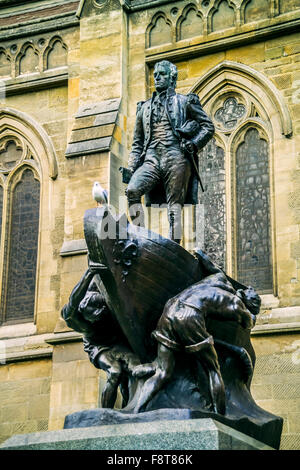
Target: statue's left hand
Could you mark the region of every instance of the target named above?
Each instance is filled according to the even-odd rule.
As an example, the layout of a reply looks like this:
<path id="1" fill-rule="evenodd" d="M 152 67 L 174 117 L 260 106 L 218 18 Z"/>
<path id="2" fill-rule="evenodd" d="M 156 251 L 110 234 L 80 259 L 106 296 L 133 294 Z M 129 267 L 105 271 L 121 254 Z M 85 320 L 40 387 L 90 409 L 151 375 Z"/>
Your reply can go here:
<path id="1" fill-rule="evenodd" d="M 193 153 L 194 149 L 194 146 L 192 142 L 188 141 L 186 141 L 185 144 L 186 149 L 189 153 Z"/>
<path id="2" fill-rule="evenodd" d="M 191 141 L 184 139 L 183 139 L 181 143 L 182 149 L 187 152 L 191 154 L 192 153 L 194 152 L 194 145 Z"/>

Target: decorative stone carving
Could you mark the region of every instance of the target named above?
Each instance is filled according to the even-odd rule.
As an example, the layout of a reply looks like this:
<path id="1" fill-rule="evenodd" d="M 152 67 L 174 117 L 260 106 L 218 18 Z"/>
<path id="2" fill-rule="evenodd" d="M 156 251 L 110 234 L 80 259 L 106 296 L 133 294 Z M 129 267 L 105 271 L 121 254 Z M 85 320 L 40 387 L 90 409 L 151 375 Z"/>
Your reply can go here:
<path id="1" fill-rule="evenodd" d="M 287 13 L 294 10 L 299 9 L 300 9 L 300 0 L 280 0 L 280 13 Z"/>
<path id="2" fill-rule="evenodd" d="M 230 28 L 235 26 L 235 12 L 231 2 L 229 2 L 226 0 L 221 0 L 223 1 L 216 2 L 214 8 L 212 9 L 211 24 L 211 30 L 212 32 Z"/>
<path id="3" fill-rule="evenodd" d="M 68 48 L 62 37 L 55 35 L 54 36 L 37 38 L 30 41 L 13 43 L 0 47 L 0 78 L 12 76 L 12 78 L 28 73 L 41 72 L 46 70 L 64 66 L 66 66 L 68 61 Z"/>
<path id="4" fill-rule="evenodd" d="M 109 4 L 111 0 L 93 0 L 94 6 L 97 8 L 103 8 Z"/>
<path id="5" fill-rule="evenodd" d="M 183 11 L 182 15 L 178 21 L 177 30 L 177 40 L 181 40 L 191 38 L 195 36 L 201 36 L 203 33 L 203 21 L 201 13 L 199 13 L 196 7 L 192 4 L 187 6 Z"/>
<path id="6" fill-rule="evenodd" d="M 7 172 L 11 170 L 20 161 L 22 157 L 23 151 L 22 145 L 16 139 L 8 137 L 3 140 L 0 145 L 0 170 Z"/>
<path id="7" fill-rule="evenodd" d="M 147 29 L 147 39 L 148 37 L 147 46 L 152 47 L 168 43 L 172 43 L 172 25 L 171 21 L 167 18 L 165 14 L 161 12 L 154 15 L 150 24 Z"/>
<path id="8" fill-rule="evenodd" d="M 203 106 L 212 101 L 216 94 L 221 88 L 225 91 L 224 87 L 229 86 L 237 91 L 244 89 L 243 95 L 260 97 L 257 103 L 260 110 L 264 109 L 265 120 L 271 123 L 274 128 L 280 127 L 282 134 L 288 138 L 292 136 L 293 130 L 291 115 L 283 96 L 274 85 L 271 80 L 262 73 L 246 65 L 236 62 L 228 61 L 224 61 L 220 64 L 218 64 L 200 78 L 190 91 L 199 94 Z"/>
<path id="9" fill-rule="evenodd" d="M 49 178 L 55 179 L 57 175 L 57 162 L 55 150 L 49 137 L 41 125 L 23 112 L 3 106 L 0 110 L 0 126 L 1 130 L 0 151 L 0 185 L 2 189 L 0 197 L 0 220 L 2 217 L 2 271 L 0 291 L 0 324 L 8 320 L 16 323 L 25 321 L 33 321 L 35 313 L 36 280 L 40 211 L 40 205 L 46 207 L 50 204 L 49 211 L 41 211 L 41 224 L 50 224 L 49 212 L 51 214 L 52 202 L 48 184 Z M 40 194 L 40 180 L 43 176 L 44 188 Z M 41 252 L 41 264 L 44 256 Z M 13 302 L 16 297 L 18 303 Z M 4 210 L 2 214 L 1 203 Z"/>
<path id="10" fill-rule="evenodd" d="M 17 74 L 19 75 L 28 73 L 37 72 L 39 71 L 39 52 L 31 45 L 26 45 L 21 49 L 23 49 L 20 54 L 17 60 Z"/>
<path id="11" fill-rule="evenodd" d="M 45 60 L 44 69 L 51 69 L 67 65 L 67 47 L 62 41 L 60 37 L 54 37 L 50 42 L 45 52 Z"/>
<path id="12" fill-rule="evenodd" d="M 57 177 L 58 172 L 57 159 L 55 150 L 52 142 L 45 130 L 39 123 L 26 113 L 7 107 L 0 109 L 0 126 L 2 130 L 2 140 L 0 142 L 0 150 L 6 150 L 3 146 L 7 140 L 15 140 L 21 144 L 23 144 L 24 152 L 22 158 L 28 161 L 34 154 L 34 163 L 31 159 L 31 163 L 47 177 L 54 179 Z M 30 142 L 30 146 L 24 144 Z"/>
<path id="13" fill-rule="evenodd" d="M 236 126 L 238 122 L 246 113 L 246 109 L 244 105 L 238 103 L 235 97 L 228 97 L 224 102 L 223 106 L 217 110 L 214 116 L 215 120 L 223 126 L 226 130 L 231 130 Z"/>
<path id="14" fill-rule="evenodd" d="M 4 49 L 0 49 L 0 76 L 3 77 L 7 77 L 11 75 L 11 59 Z"/>
<path id="15" fill-rule="evenodd" d="M 251 0 L 247 2 L 246 1 L 244 8 L 244 19 L 245 23 L 257 21 L 261 20 L 263 18 L 268 18 L 270 12 L 269 3 L 271 3 L 267 0 Z"/>

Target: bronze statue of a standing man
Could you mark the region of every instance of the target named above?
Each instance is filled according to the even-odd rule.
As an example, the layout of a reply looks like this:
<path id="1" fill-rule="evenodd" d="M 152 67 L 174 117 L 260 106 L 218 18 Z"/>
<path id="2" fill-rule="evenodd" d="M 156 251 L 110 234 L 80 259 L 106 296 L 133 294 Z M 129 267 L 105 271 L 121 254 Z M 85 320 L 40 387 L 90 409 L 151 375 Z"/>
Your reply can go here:
<path id="1" fill-rule="evenodd" d="M 175 90 L 178 72 L 175 65 L 166 60 L 156 63 L 154 70 L 155 91 L 151 99 L 138 103 L 136 121 L 132 149 L 129 161 L 129 169 L 132 174 L 127 190 L 130 215 L 133 222 L 143 225 L 143 215 L 141 203 L 141 197 L 146 194 L 146 205 L 167 203 L 168 217 L 170 228 L 170 238 L 179 243 L 181 238 L 181 210 L 184 204 L 196 204 L 199 178 L 196 158 L 198 151 L 204 147 L 214 134 L 214 125 L 202 109 L 198 96 L 192 93 L 187 95 L 177 94 Z"/>

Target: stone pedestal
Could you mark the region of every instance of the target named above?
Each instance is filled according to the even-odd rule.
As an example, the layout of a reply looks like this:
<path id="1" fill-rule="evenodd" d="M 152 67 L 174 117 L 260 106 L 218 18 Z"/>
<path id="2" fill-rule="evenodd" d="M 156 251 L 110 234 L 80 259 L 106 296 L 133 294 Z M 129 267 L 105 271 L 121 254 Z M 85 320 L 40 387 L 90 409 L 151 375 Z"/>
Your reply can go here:
<path id="1" fill-rule="evenodd" d="M 0 446 L 0 450 L 273 450 L 272 448 L 246 435 L 212 419 L 198 419 L 173 421 L 161 421 L 112 425 L 85 428 L 69 429 L 13 436 Z"/>

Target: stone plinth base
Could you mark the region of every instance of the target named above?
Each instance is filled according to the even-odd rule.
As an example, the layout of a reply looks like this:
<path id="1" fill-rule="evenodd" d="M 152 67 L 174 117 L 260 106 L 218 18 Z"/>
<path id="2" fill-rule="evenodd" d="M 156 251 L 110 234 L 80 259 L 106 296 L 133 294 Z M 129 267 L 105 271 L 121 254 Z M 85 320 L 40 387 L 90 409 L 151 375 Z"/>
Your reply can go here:
<path id="1" fill-rule="evenodd" d="M 13 436 L 0 446 L 0 450 L 272 450 L 272 448 L 246 435 L 212 419 L 192 419 L 194 420 L 164 421 L 111 425 L 85 428 L 69 429 Z"/>

